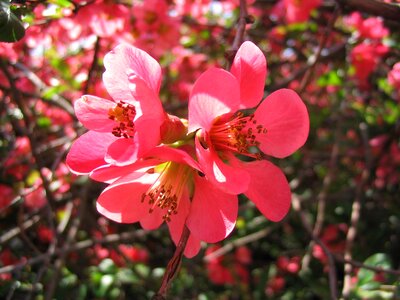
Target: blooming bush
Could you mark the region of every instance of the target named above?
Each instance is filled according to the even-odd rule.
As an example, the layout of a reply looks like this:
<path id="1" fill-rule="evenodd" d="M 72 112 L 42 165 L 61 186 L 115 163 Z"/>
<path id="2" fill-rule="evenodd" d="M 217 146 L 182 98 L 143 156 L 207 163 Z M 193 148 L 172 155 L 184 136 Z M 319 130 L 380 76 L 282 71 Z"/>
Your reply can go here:
<path id="1" fill-rule="evenodd" d="M 94 0 L 14 1 L 0 0 L 0 172 L 0 298 L 9 299 L 267 299 L 394 299 L 399 297 L 398 257 L 400 136 L 398 18 L 395 13 L 400 10 L 398 1 L 373 1 L 373 6 L 360 1 L 247 1 L 243 0 L 197 1 L 182 0 L 124 1 Z"/>

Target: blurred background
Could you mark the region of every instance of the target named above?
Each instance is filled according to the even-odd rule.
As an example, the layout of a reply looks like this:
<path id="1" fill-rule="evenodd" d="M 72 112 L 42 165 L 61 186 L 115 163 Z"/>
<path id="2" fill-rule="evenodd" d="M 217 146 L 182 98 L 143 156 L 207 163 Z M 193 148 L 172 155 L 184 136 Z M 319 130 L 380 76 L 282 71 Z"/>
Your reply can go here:
<path id="1" fill-rule="evenodd" d="M 241 2 L 249 14 L 244 37 L 259 46 L 265 54 L 269 66 L 264 95 L 285 87 L 296 90 L 308 107 L 311 125 L 309 139 L 305 145 L 291 157 L 272 161 L 284 170 L 292 189 L 292 209 L 283 221 L 274 224 L 263 217 L 249 200 L 241 195 L 237 225 L 230 237 L 218 244 L 203 244 L 200 254 L 191 259 L 183 259 L 181 270 L 170 287 L 168 299 L 400 299 L 399 281 L 400 269 L 400 106 L 400 1 L 356 0 L 249 0 Z M 107 220 L 96 211 L 95 202 L 105 185 L 70 173 L 65 164 L 65 157 L 73 141 L 86 131 L 75 117 L 72 103 L 82 95 L 89 94 L 110 99 L 102 83 L 103 56 L 121 42 L 125 42 L 145 50 L 162 65 L 163 77 L 160 97 L 167 112 L 183 117 L 187 117 L 187 100 L 194 82 L 203 71 L 214 66 L 226 68 L 235 51 L 231 46 L 236 35 L 240 0 L 213 1 L 209 0 L 89 1 L 49 0 L 16 1 L 0 0 L 0 298 L 5 299 L 150 299 L 158 289 L 167 264 L 175 249 L 165 225 L 156 231 L 145 231 L 137 224 L 120 224 Z"/>

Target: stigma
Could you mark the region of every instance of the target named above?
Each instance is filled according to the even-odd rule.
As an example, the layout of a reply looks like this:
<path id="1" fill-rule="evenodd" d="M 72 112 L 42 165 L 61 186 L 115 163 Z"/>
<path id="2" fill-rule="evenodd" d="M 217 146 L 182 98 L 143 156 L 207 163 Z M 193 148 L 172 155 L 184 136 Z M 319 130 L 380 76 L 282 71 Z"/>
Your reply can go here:
<path id="1" fill-rule="evenodd" d="M 216 120 L 211 128 L 209 133 L 212 145 L 213 145 L 216 151 L 231 151 L 239 154 L 258 159 L 261 159 L 261 155 L 259 152 L 258 147 L 261 143 L 257 140 L 258 136 L 267 134 L 267 130 L 263 125 L 258 123 L 253 114 L 246 116 L 241 112 L 239 112 L 227 120 L 221 119 Z"/>
<path id="2" fill-rule="evenodd" d="M 117 126 L 113 127 L 112 134 L 117 137 L 130 138 L 134 138 L 135 128 L 134 119 L 136 115 L 136 111 L 135 107 L 131 104 L 127 103 L 123 101 L 119 101 L 115 107 L 109 109 L 108 114 L 109 118 L 117 123 Z"/>
<path id="3" fill-rule="evenodd" d="M 185 164 L 169 161 L 156 167 L 149 171 L 159 174 L 155 181 L 146 192 L 142 194 L 142 203 L 147 200 L 150 206 L 149 213 L 151 213 L 158 208 L 166 211 L 165 213 L 162 218 L 167 222 L 171 221 L 171 216 L 177 214 L 178 210 L 179 202 L 185 190 L 188 186 L 189 181 L 192 175 L 192 168 Z"/>

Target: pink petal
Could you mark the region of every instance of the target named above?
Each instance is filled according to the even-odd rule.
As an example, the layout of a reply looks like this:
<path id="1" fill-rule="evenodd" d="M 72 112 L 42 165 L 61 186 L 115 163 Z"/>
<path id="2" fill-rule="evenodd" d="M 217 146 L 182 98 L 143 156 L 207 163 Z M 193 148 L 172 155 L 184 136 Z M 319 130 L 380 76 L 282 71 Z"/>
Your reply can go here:
<path id="1" fill-rule="evenodd" d="M 240 108 L 251 108 L 256 106 L 263 98 L 265 82 L 267 73 L 267 66 L 265 57 L 262 51 L 254 44 L 252 42 L 246 41 L 239 48 L 234 59 L 231 69 L 231 73 L 238 79 L 240 86 Z"/>
<path id="2" fill-rule="evenodd" d="M 73 144 L 67 156 L 66 162 L 71 171 L 76 174 L 88 174 L 93 170 L 101 166 L 106 164 L 104 159 L 108 146 L 117 139 L 115 136 L 110 133 L 102 133 L 94 131 L 89 131 L 78 138 Z"/>
<path id="3" fill-rule="evenodd" d="M 236 195 L 244 192 L 247 190 L 250 179 L 248 173 L 239 168 L 233 167 L 223 162 L 218 156 L 218 155 L 212 147 L 211 142 L 207 143 L 210 145 L 206 150 L 201 144 L 196 136 L 195 144 L 196 142 L 196 150 L 198 161 L 201 166 L 204 173 L 209 181 L 223 191 L 227 193 Z"/>
<path id="4" fill-rule="evenodd" d="M 188 151 L 192 150 L 192 146 L 188 146 L 180 148 L 174 148 L 164 145 L 160 145 L 147 152 L 146 157 L 150 157 L 159 159 L 165 162 L 168 161 L 172 161 L 180 163 L 186 164 L 197 170 L 201 170 L 199 165 L 186 150 Z"/>
<path id="5" fill-rule="evenodd" d="M 133 74 L 143 79 L 149 87 L 153 90 L 155 94 L 158 94 L 160 88 L 161 78 L 161 68 L 157 61 L 145 52 L 135 47 L 125 44 L 120 44 L 104 57 L 104 63 L 106 70 L 102 77 L 107 90 L 114 100 L 120 100 L 125 101 L 131 98 L 128 77 Z"/>
<path id="6" fill-rule="evenodd" d="M 156 179 L 157 174 L 137 173 L 131 173 L 115 182 L 104 190 L 99 197 L 97 201 L 97 210 L 106 217 L 114 221 L 121 223 L 133 223 L 138 221 L 148 214 L 150 206 L 145 200 L 142 204 L 142 196 Z"/>
<path id="7" fill-rule="evenodd" d="M 280 158 L 290 155 L 302 146 L 306 142 L 309 131 L 309 118 L 306 106 L 295 91 L 287 89 L 280 89 L 267 97 L 260 105 L 257 109 L 254 114 L 258 124 L 262 124 L 267 130 L 266 134 L 257 135 L 257 140 L 261 143 L 259 147 L 261 151 L 269 155 Z"/>
<path id="8" fill-rule="evenodd" d="M 266 218 L 276 222 L 281 220 L 288 213 L 291 202 L 291 191 L 287 179 L 281 170 L 270 162 L 265 160 L 261 161 L 257 161 L 244 163 L 240 163 L 241 167 L 250 173 L 251 177 L 248 191 L 244 193 L 257 207 Z"/>
<path id="9" fill-rule="evenodd" d="M 124 138 L 120 138 L 113 143 L 108 147 L 107 152 L 105 156 L 105 160 L 107 163 L 114 164 L 118 166 L 124 166 L 135 162 L 139 158 L 138 153 L 139 146 L 138 142 L 133 139 Z"/>
<path id="10" fill-rule="evenodd" d="M 90 174 L 90 178 L 97 181 L 110 183 L 113 182 L 119 178 L 128 174 L 135 171 L 146 168 L 150 168 L 159 164 L 163 162 L 158 159 L 148 159 L 144 160 L 140 160 L 135 162 L 135 163 L 124 166 L 119 166 L 107 164 L 99 167 L 93 170 Z"/>
<path id="11" fill-rule="evenodd" d="M 117 125 L 115 121 L 109 119 L 109 109 L 113 108 L 117 105 L 115 102 L 97 97 L 88 95 L 83 96 L 74 103 L 75 112 L 77 117 L 82 124 L 88 129 L 97 131 L 102 132 L 112 132 L 113 127 Z"/>
<path id="12" fill-rule="evenodd" d="M 169 228 L 172 239 L 176 245 L 178 245 L 190 208 L 190 202 L 188 196 L 187 195 L 182 197 L 179 203 L 178 212 L 177 214 L 171 217 L 171 221 L 167 223 Z M 187 244 L 184 251 L 184 255 L 189 258 L 193 257 L 199 252 L 200 248 L 200 240 L 193 236 L 193 234 L 190 234 Z"/>
<path id="13" fill-rule="evenodd" d="M 158 119 L 161 123 L 165 121 L 166 116 L 164 111 L 160 100 L 157 93 L 149 87 L 143 79 L 136 75 L 132 75 L 128 77 L 129 83 L 129 87 L 130 93 L 134 100 L 135 101 L 131 101 L 128 97 L 127 101 L 136 106 L 137 117 L 144 117 L 150 119 Z"/>
<path id="14" fill-rule="evenodd" d="M 231 233 L 235 226 L 238 210 L 238 203 L 237 196 L 228 194 L 221 191 L 205 179 L 200 177 L 196 176 L 195 183 L 195 190 L 192 202 L 190 213 L 187 220 L 187 225 L 193 235 L 197 238 L 203 241 L 214 243 L 224 239 Z"/>
<path id="15" fill-rule="evenodd" d="M 239 105 L 239 86 L 235 77 L 231 74 L 223 69 L 213 68 L 203 73 L 196 81 L 192 90 L 189 101 L 189 132 L 193 132 L 199 128 L 203 128 L 208 131 L 210 129 L 214 119 L 224 114 L 236 111 Z"/>
<path id="16" fill-rule="evenodd" d="M 141 157 L 147 153 L 150 150 L 160 144 L 160 128 L 162 121 L 158 119 L 153 119 L 141 118 L 135 122 L 136 133 L 134 137 L 136 143 L 137 143 L 138 150 L 137 156 Z"/>
<path id="17" fill-rule="evenodd" d="M 163 222 L 163 217 L 166 213 L 165 209 L 161 209 L 157 207 L 156 206 L 152 212 L 147 214 L 142 218 L 141 217 L 140 223 L 143 229 L 150 230 L 154 230 L 158 228 Z"/>

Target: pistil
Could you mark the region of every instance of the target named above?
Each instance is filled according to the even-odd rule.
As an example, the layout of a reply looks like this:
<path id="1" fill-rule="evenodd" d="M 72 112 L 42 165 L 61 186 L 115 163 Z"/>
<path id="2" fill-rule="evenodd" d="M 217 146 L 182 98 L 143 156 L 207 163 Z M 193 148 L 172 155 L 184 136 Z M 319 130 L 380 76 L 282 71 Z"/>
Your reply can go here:
<path id="1" fill-rule="evenodd" d="M 177 214 L 178 205 L 191 176 L 192 170 L 189 166 L 182 164 L 170 161 L 156 167 L 155 170 L 159 175 L 151 187 L 142 196 L 142 203 L 147 199 L 151 207 L 148 213 L 152 213 L 157 208 L 167 210 L 162 219 L 168 222 L 170 221 L 173 214 Z"/>
<path id="2" fill-rule="evenodd" d="M 210 131 L 210 138 L 214 148 L 218 151 L 232 151 L 242 155 L 244 155 L 258 159 L 259 159 L 261 154 L 252 152 L 252 148 L 257 147 L 261 144 L 257 141 L 257 137 L 262 134 L 267 134 L 267 129 L 261 124 L 257 124 L 257 120 L 255 119 L 253 114 L 245 117 L 243 113 L 239 112 L 232 118 L 228 120 L 217 120 L 213 125 Z"/>
<path id="3" fill-rule="evenodd" d="M 134 106 L 130 104 L 120 100 L 114 108 L 110 108 L 108 114 L 110 119 L 116 122 L 118 125 L 113 128 L 112 133 L 114 135 L 117 137 L 130 138 L 134 138 L 135 128 L 134 119 L 136 115 L 136 110 Z"/>

